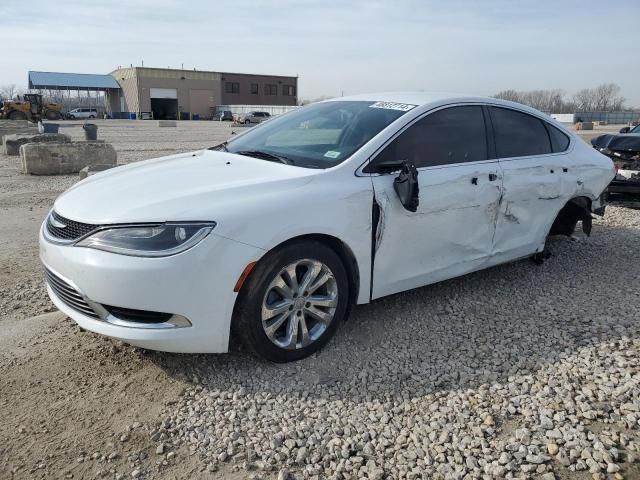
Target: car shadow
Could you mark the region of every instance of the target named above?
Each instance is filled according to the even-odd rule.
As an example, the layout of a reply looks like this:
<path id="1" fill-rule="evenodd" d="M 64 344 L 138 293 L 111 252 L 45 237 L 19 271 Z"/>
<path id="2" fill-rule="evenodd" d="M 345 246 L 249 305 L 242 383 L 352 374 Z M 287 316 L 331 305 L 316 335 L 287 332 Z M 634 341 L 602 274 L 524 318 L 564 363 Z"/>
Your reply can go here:
<path id="1" fill-rule="evenodd" d="M 385 298 L 353 309 L 351 317 L 325 349 L 309 358 L 291 364 L 274 364 L 256 359 L 239 346 L 232 346 L 230 353 L 222 355 L 188 355 L 146 352 L 150 359 L 172 376 L 210 390 L 244 388 L 249 392 L 312 396 L 353 401 L 405 399 L 445 390 L 469 389 L 496 382 L 507 382 L 511 376 L 533 374 L 545 365 L 551 365 L 589 345 L 639 335 L 640 325 L 633 306 L 639 299 L 640 262 L 631 261 L 640 243 L 640 230 L 622 227 L 596 225 L 591 238 L 572 241 L 563 237 L 551 239 L 547 246 L 553 255 L 540 267 L 527 259 Z"/>

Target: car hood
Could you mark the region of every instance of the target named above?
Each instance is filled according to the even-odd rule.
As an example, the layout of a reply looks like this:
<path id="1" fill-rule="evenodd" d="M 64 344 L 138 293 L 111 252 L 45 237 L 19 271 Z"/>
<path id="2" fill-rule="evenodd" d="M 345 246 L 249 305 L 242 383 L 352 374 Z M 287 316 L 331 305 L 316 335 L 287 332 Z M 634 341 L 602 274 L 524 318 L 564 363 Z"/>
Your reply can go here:
<path id="1" fill-rule="evenodd" d="M 609 150 L 620 151 L 636 151 L 640 152 L 640 134 L 607 134 L 596 137 L 592 141 L 592 145 L 598 148 L 608 148 Z"/>
<path id="2" fill-rule="evenodd" d="M 54 208 L 59 215 L 82 223 L 104 224 L 142 222 L 187 221 L 217 221 L 217 215 L 250 197 L 260 196 L 265 199 L 270 195 L 281 195 L 292 189 L 302 188 L 323 170 L 307 169 L 224 152 L 206 150 L 154 159 L 117 167 L 90 177 L 69 189 L 56 200 Z"/>

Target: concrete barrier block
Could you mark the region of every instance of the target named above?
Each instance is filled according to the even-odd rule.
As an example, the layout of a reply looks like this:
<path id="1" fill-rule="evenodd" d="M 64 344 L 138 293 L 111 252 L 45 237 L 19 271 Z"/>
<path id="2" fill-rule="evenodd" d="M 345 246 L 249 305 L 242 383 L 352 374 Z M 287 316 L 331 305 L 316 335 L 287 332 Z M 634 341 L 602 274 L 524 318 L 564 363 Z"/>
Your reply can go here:
<path id="1" fill-rule="evenodd" d="M 22 173 L 36 175 L 50 175 L 78 173 L 84 167 L 96 165 L 117 165 L 117 153 L 111 144 L 103 143 L 28 143 L 20 147 L 21 166 Z"/>
<path id="2" fill-rule="evenodd" d="M 158 127 L 175 127 L 177 126 L 177 122 L 174 120 L 158 120 Z"/>
<path id="3" fill-rule="evenodd" d="M 18 134 L 6 135 L 2 137 L 2 141 L 5 155 L 14 156 L 19 155 L 19 150 L 22 145 L 29 143 L 42 143 L 46 142 L 55 143 L 70 143 L 71 139 L 68 135 L 62 134 L 47 133 L 43 134 Z"/>
<path id="4" fill-rule="evenodd" d="M 594 123 L 592 122 L 580 122 L 576 124 L 576 130 L 593 130 L 594 128 Z"/>
<path id="5" fill-rule="evenodd" d="M 115 167 L 116 165 L 97 164 L 82 168 L 79 173 L 79 177 L 81 180 L 95 174 Z"/>

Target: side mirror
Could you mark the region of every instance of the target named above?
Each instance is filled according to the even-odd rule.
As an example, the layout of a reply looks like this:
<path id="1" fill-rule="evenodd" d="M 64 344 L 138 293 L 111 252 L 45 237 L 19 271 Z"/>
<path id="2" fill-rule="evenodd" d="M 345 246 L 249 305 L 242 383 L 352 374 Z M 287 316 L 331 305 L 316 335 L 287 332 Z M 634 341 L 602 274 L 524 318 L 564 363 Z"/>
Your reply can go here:
<path id="1" fill-rule="evenodd" d="M 364 170 L 370 173 L 389 174 L 394 172 L 401 171 L 404 164 L 406 160 L 397 160 L 386 160 L 373 164 L 373 166 Z"/>
<path id="2" fill-rule="evenodd" d="M 623 134 L 628 133 L 631 129 L 632 128 L 628 126 L 624 126 L 626 127 L 621 128 L 619 132 L 619 133 Z"/>
<path id="3" fill-rule="evenodd" d="M 402 161 L 401 170 L 397 177 L 394 180 L 394 189 L 405 209 L 412 212 L 416 212 L 419 205 L 419 194 L 418 173 L 414 164 L 407 160 Z"/>

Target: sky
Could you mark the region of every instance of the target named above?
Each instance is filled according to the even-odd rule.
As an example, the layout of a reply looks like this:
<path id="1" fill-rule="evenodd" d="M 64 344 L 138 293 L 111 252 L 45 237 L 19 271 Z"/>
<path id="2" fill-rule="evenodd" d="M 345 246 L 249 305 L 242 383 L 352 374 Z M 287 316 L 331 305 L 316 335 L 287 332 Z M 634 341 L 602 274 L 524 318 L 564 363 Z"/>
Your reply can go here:
<path id="1" fill-rule="evenodd" d="M 583 0 L 449 0 L 344 1 L 318 0 L 100 0 L 0 0 L 0 59 L 0 85 L 13 84 L 26 88 L 28 70 L 107 74 L 119 66 L 138 65 L 179 68 L 299 76 L 299 98 L 306 99 L 380 91 L 416 90 L 491 95 L 505 89 L 523 90 L 561 88 L 570 95 L 581 89 L 607 82 L 617 83 L 629 105 L 640 107 L 640 58 L 637 33 L 640 26 L 640 0 L 587 1 Z"/>

